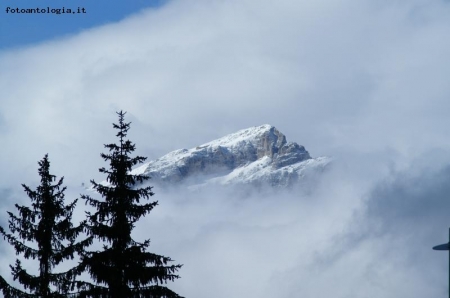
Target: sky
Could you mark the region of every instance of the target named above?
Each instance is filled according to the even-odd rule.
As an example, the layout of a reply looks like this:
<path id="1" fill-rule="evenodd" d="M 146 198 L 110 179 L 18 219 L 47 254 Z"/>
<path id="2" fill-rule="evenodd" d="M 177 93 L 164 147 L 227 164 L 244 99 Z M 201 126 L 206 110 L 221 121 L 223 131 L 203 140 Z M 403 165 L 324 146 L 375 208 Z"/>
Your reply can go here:
<path id="1" fill-rule="evenodd" d="M 237 197 L 232 190 L 200 193 L 155 190 L 159 206 L 136 227 L 135 238 L 152 240 L 151 250 L 171 257 L 183 266 L 179 273 L 181 278 L 167 285 L 184 297 L 253 297 L 264 298 L 329 297 L 443 297 L 448 295 L 448 255 L 430 248 L 448 241 L 450 199 L 450 117 L 450 61 L 447 56 L 450 51 L 450 2 L 441 0 L 398 0 L 392 1 L 356 0 L 281 1 L 251 0 L 173 0 L 161 2 L 135 2 L 129 5 L 94 1 L 83 3 L 92 14 L 67 16 L 43 15 L 11 15 L 1 12 L 0 69 L 0 176 L 0 213 L 12 210 L 15 203 L 28 203 L 20 184 L 38 186 L 37 163 L 48 152 L 53 174 L 65 178 L 68 201 L 84 192 L 81 185 L 92 179 L 103 180 L 98 168 L 105 166 L 100 156 L 104 144 L 116 141 L 111 123 L 116 121 L 116 111 L 124 110 L 132 124 L 129 137 L 137 146 L 137 154 L 155 159 L 175 149 L 191 148 L 244 128 L 268 123 L 280 130 L 289 140 L 304 145 L 312 157 L 331 156 L 334 163 L 311 192 L 287 191 L 270 196 Z M 0 242 L 0 263 L 13 262 L 14 252 L 4 242 Z M 79 203 L 75 219 L 82 220 L 84 204 Z M 0 274 L 11 281 L 8 268 L 1 267 Z M 6 226 L 6 216 L 0 218 L 0 225 Z"/>
<path id="2" fill-rule="evenodd" d="M 0 50 L 11 48 L 15 48 L 72 35 L 93 27 L 104 25 L 113 22 L 119 21 L 130 14 L 136 13 L 143 9 L 155 9 L 163 5 L 168 0 L 151 0 L 147 1 L 139 0 L 131 0 L 126 2 L 101 0 L 92 1 L 82 0 L 68 0 L 64 1 L 52 0 L 37 1 L 33 0 L 22 0 L 18 1 L 10 0 L 1 0 L 0 37 Z M 20 9 L 29 9 L 27 8 L 36 9 L 59 9 L 61 13 L 55 13 L 51 14 L 45 13 L 24 14 L 20 13 Z M 68 14 L 66 9 L 70 9 L 77 13 Z M 18 8 L 19 12 L 11 11 Z"/>

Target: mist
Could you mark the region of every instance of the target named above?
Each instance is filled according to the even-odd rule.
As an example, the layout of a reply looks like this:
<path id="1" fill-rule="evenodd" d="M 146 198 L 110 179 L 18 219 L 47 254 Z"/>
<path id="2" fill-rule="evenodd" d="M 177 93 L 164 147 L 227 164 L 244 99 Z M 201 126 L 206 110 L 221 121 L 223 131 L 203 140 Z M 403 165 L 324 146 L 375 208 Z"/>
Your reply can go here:
<path id="1" fill-rule="evenodd" d="M 431 247 L 448 241 L 449 179 L 450 171 L 449 100 L 450 4 L 443 0 L 385 1 L 266 1 L 172 0 L 155 9 L 143 10 L 120 21 L 89 29 L 77 34 L 22 47 L 0 50 L 0 176 L 0 226 L 8 227 L 6 211 L 14 211 L 14 204 L 29 204 L 20 184 L 36 187 L 39 182 L 37 162 L 48 152 L 51 165 L 51 173 L 64 179 L 67 190 L 66 197 L 69 202 L 87 192 L 90 179 L 105 180 L 97 169 L 105 165 L 99 154 L 104 151 L 103 144 L 116 141 L 112 127 L 117 111 L 127 111 L 126 120 L 132 122 L 129 138 L 138 146 L 135 153 L 153 160 L 173 150 L 194 147 L 244 128 L 270 123 L 291 140 L 305 147 L 313 157 L 330 156 L 333 160 L 328 169 L 313 182 L 287 190 L 242 191 L 234 188 L 212 187 L 196 191 L 155 186 L 155 199 L 160 203 L 149 215 L 140 221 L 133 235 L 137 240 L 151 238 L 150 251 L 169 256 L 184 266 L 179 272 L 181 278 L 167 285 L 184 297 L 258 297 L 262 298 L 329 297 L 427 297 L 447 295 L 447 253 L 433 251 Z M 12 265 L 16 256 L 10 246 L 0 239 L 0 262 Z M 80 200 L 74 216 L 74 222 L 83 221 L 85 206 Z M 0 274 L 11 282 L 9 266 L 1 266 Z"/>

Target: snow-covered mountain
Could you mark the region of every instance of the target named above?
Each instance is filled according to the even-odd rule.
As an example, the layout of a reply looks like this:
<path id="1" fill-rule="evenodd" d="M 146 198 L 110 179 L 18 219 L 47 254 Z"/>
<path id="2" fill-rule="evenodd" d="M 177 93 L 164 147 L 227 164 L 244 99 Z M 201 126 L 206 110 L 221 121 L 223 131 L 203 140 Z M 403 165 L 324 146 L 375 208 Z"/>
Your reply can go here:
<path id="1" fill-rule="evenodd" d="M 182 149 L 176 150 L 134 169 L 131 173 L 138 174 L 145 174 L 151 177 L 151 185 L 185 185 L 192 189 L 213 185 L 241 185 L 283 187 L 291 186 L 304 179 L 322 172 L 330 161 L 328 157 L 312 158 L 304 147 L 294 142 L 287 142 L 286 137 L 273 126 L 267 124 L 260 126 L 244 129 L 221 138 L 190 149 Z"/>

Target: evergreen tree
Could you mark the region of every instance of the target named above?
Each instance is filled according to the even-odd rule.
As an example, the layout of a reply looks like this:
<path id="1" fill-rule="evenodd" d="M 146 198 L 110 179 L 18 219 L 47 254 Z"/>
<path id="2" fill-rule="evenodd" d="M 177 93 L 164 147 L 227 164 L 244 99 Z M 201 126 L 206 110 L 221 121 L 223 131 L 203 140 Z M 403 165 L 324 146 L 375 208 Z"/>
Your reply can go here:
<path id="1" fill-rule="evenodd" d="M 68 205 L 64 205 L 64 192 L 67 188 L 62 186 L 63 178 L 53 185 L 56 177 L 49 172 L 50 165 L 47 154 L 39 163 L 39 174 L 41 178 L 41 183 L 35 191 L 23 184 L 24 189 L 31 201 L 31 207 L 15 205 L 18 210 L 18 216 L 9 211 L 9 228 L 12 233 L 8 233 L 0 226 L 0 233 L 15 249 L 17 254 L 23 254 L 25 259 L 33 258 L 39 260 L 39 275 L 32 275 L 23 267 L 18 259 L 14 266 L 10 265 L 11 271 L 14 279 L 24 286 L 25 290 L 18 289 L 10 285 L 0 275 L 0 288 L 5 298 L 34 297 L 44 298 L 55 297 L 70 297 L 69 291 L 73 291 L 75 286 L 75 277 L 81 273 L 81 268 L 77 266 L 65 272 L 55 273 L 51 270 L 65 260 L 74 258 L 75 252 L 79 253 L 92 242 L 92 238 L 88 238 L 80 242 L 75 243 L 77 237 L 84 229 L 83 223 L 75 228 L 71 221 L 72 215 L 77 199 Z M 34 243 L 34 248 L 26 244 Z"/>
<path id="2" fill-rule="evenodd" d="M 135 175 L 131 173 L 132 167 L 143 162 L 146 158 L 139 156 L 133 157 L 129 156 L 135 149 L 135 145 L 126 138 L 131 123 L 124 123 L 125 112 L 118 111 L 119 123 L 112 126 L 119 131 L 115 134 L 119 140 L 118 144 L 105 144 L 110 153 L 100 155 L 109 165 L 109 169 L 99 168 L 100 172 L 106 174 L 106 183 L 101 184 L 91 181 L 94 188 L 104 200 L 97 200 L 89 196 L 82 196 L 90 206 L 94 207 L 95 212 L 86 212 L 89 225 L 90 234 L 104 244 L 102 251 L 86 252 L 83 260 L 83 264 L 96 284 L 84 292 L 81 297 L 122 298 L 144 297 L 149 298 L 174 298 L 181 297 L 163 285 L 169 281 L 173 281 L 180 277 L 174 273 L 183 265 L 167 265 L 174 260 L 168 257 L 152 253 L 146 251 L 151 241 L 146 239 L 143 243 L 133 240 L 131 234 L 136 222 L 152 210 L 159 202 L 140 203 L 142 199 L 148 201 L 153 194 L 151 186 L 141 188 L 137 185 L 150 178 L 144 175 Z"/>

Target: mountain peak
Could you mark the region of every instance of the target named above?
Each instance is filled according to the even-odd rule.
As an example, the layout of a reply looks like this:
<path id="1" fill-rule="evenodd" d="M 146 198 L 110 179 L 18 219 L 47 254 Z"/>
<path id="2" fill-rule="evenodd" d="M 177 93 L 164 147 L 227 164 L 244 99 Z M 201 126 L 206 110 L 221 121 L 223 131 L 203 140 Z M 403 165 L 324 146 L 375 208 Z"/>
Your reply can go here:
<path id="1" fill-rule="evenodd" d="M 256 150 L 257 159 L 263 156 L 268 156 L 273 157 L 274 154 L 278 152 L 280 148 L 286 144 L 286 137 L 273 126 L 268 124 L 252 127 L 245 129 L 243 129 L 225 136 L 218 139 L 201 145 L 196 147 L 196 151 L 205 148 L 216 148 L 220 147 L 235 151 L 239 151 L 249 146 L 254 147 Z"/>
<path id="2" fill-rule="evenodd" d="M 201 145 L 198 147 L 209 146 L 220 146 L 218 145 L 230 146 L 240 142 L 248 140 L 253 139 L 263 134 L 267 134 L 276 130 L 279 133 L 274 126 L 267 124 L 263 124 L 265 125 L 251 127 L 246 129 L 243 129 L 225 136 L 216 140 Z"/>
<path id="3" fill-rule="evenodd" d="M 264 124 L 264 125 L 247 128 L 190 149 L 180 149 L 169 153 L 134 170 L 135 174 L 143 173 L 149 175 L 156 184 L 172 184 L 194 180 L 196 184 L 227 184 L 234 183 L 255 184 L 266 183 L 273 186 L 288 186 L 301 178 L 308 169 L 317 168 L 323 168 L 329 162 L 328 158 L 313 159 L 304 147 L 294 142 L 287 142 L 286 137 L 272 125 Z"/>

